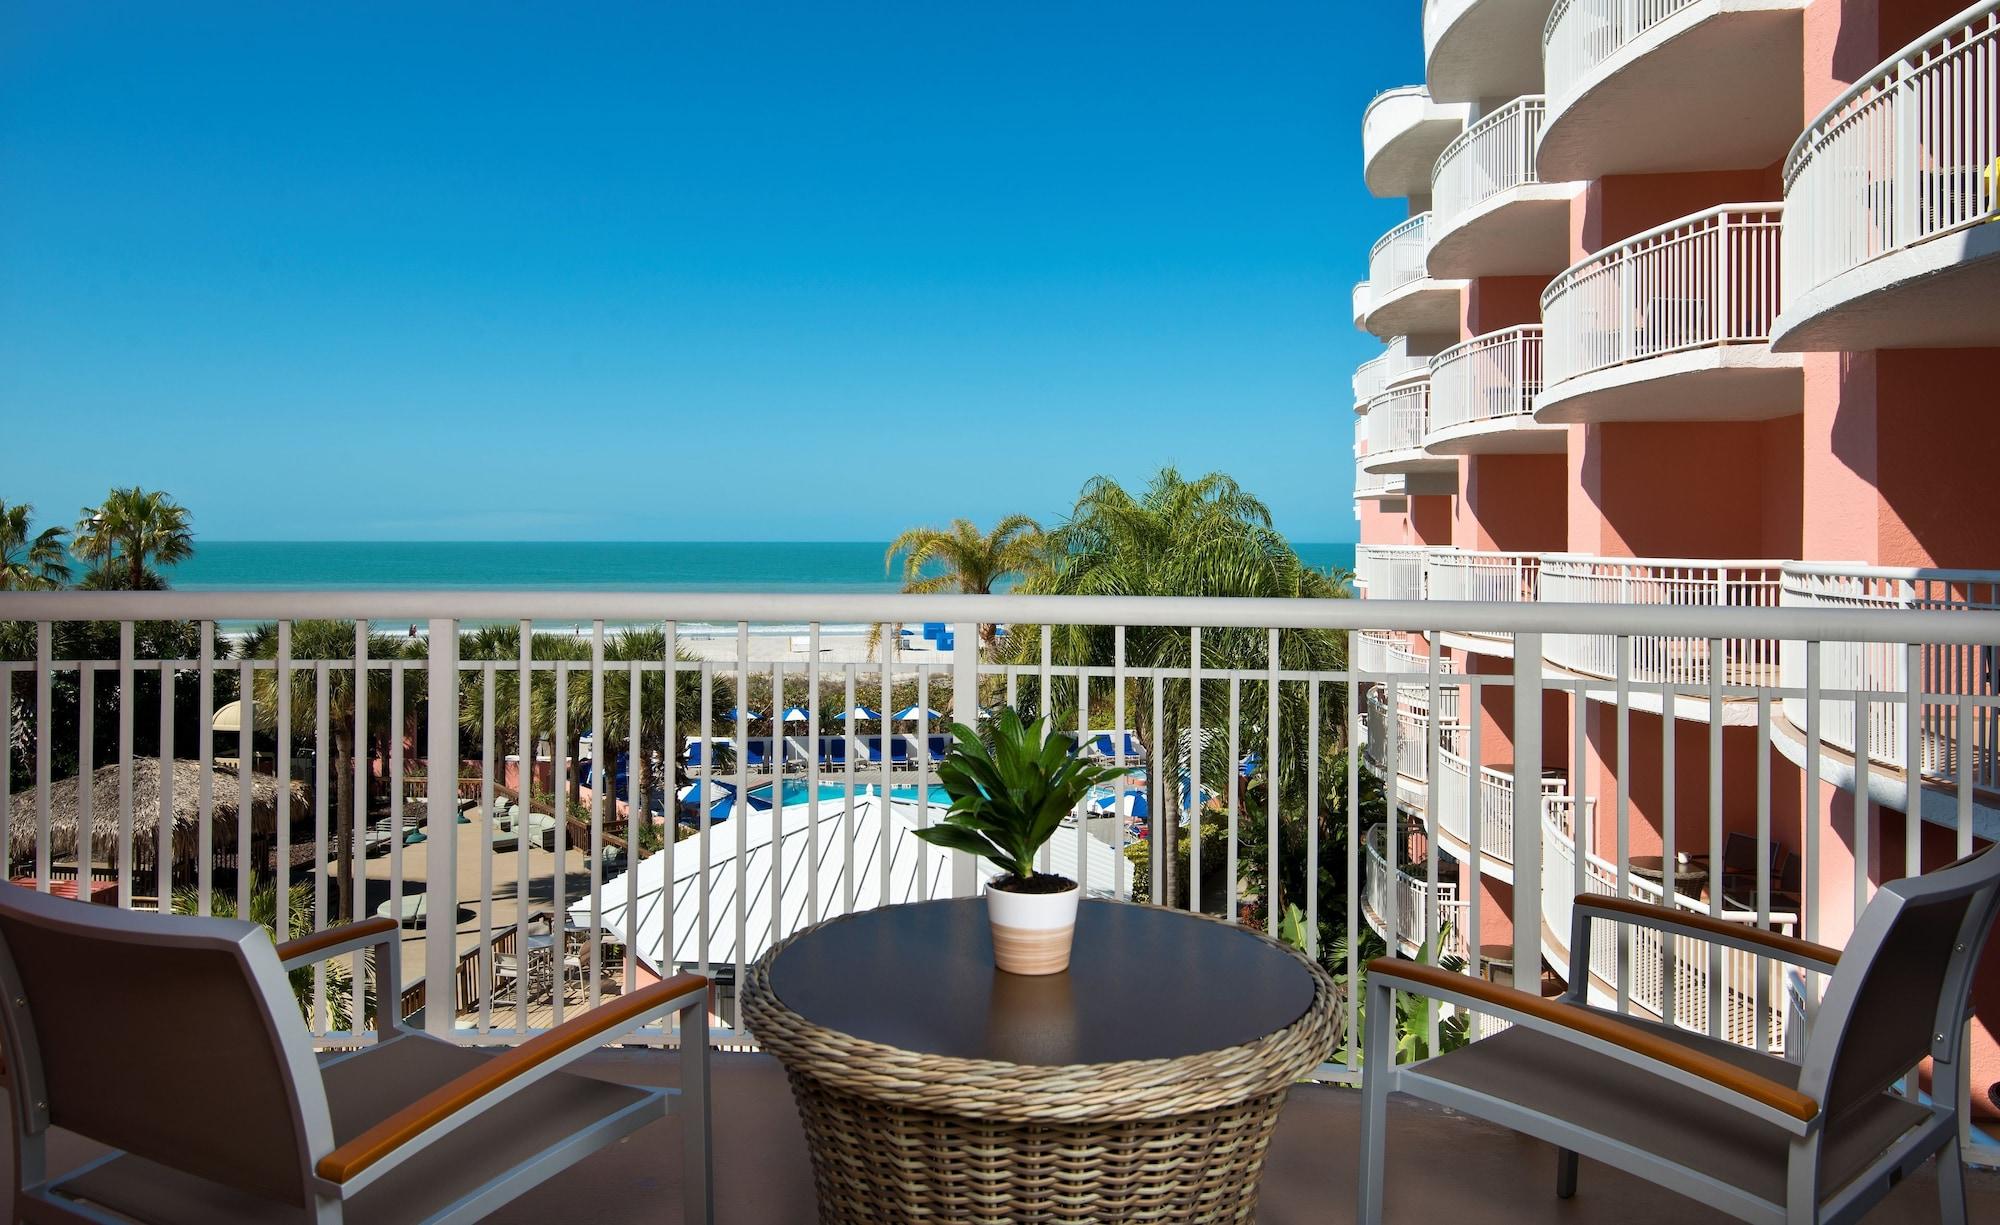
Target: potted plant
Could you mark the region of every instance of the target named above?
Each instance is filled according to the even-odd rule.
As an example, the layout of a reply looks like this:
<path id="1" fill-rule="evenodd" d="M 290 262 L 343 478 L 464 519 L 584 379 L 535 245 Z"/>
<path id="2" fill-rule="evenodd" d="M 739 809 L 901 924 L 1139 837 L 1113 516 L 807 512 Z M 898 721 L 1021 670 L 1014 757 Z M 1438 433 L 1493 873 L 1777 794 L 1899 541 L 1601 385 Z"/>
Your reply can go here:
<path id="1" fill-rule="evenodd" d="M 1004 872 L 988 884 L 987 899 L 996 963 L 1001 970 L 1018 974 L 1055 974 L 1068 966 L 1079 893 L 1075 880 L 1035 871 L 1034 857 L 1091 789 L 1120 775 L 1117 769 L 1092 765 L 1078 756 L 1072 738 L 1050 732 L 1045 718 L 1024 726 L 1017 711 L 1004 707 L 993 722 L 990 748 L 973 729 L 957 723 L 951 728 L 957 745 L 938 768 L 938 780 L 953 800 L 949 812 L 939 823 L 915 833 L 934 845 L 985 857 Z"/>

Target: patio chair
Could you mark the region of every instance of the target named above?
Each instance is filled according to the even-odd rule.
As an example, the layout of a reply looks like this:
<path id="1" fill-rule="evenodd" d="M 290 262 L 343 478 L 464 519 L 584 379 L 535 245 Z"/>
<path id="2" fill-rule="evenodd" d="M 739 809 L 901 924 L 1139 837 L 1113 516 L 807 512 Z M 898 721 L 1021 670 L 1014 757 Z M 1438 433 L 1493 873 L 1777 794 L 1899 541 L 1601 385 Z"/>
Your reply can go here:
<path id="1" fill-rule="evenodd" d="M 825 737 L 820 741 L 824 764 L 835 767 L 844 767 L 848 758 L 849 740 L 844 736 Z"/>
<path id="2" fill-rule="evenodd" d="M 372 949 L 378 1000 L 398 999 L 397 926 L 393 920 L 367 920 L 274 946 L 264 929 L 243 921 L 138 913 L 76 903 L 16 888 L 0 890 L 0 1023 L 13 1090 L 14 1218 L 42 1222 L 336 1222 L 376 1220 L 470 1223 L 582 1159 L 673 1110 L 684 1115 L 684 1207 L 689 1221 L 712 1220 L 706 1029 L 708 980 L 688 973 L 642 988 L 496 1055 L 386 1022 L 370 1044 L 321 1059 L 305 1026 L 286 971 Z M 687 1034 L 678 1090 L 625 1087 L 561 1070 L 592 1049 L 676 1010 Z M 62 1175 L 47 1172 L 50 1129 L 73 1132 L 113 1151 Z"/>
<path id="3" fill-rule="evenodd" d="M 1856 1218 L 1935 1153 L 1943 1220 L 1965 1222 L 1959 1086 L 1973 973 L 2000 906 L 2000 851 L 1989 848 L 1934 872 L 1885 884 L 1866 907 L 1844 951 L 1701 915 L 1617 897 L 1585 895 L 1575 899 L 1571 945 L 1575 957 L 1568 994 L 1548 1000 L 1425 964 L 1384 957 L 1368 965 L 1368 1015 L 1394 1016 L 1393 991 L 1418 994 L 1513 1022 L 1512 1027 L 1454 1051 L 1403 1066 L 1392 1062 L 1393 1025 L 1367 1026 L 1359 1219 L 1365 1225 L 1382 1220 L 1386 1097 L 1396 1090 L 1538 1137 L 1558 1147 L 1556 1195 L 1566 1199 L 1576 1192 L 1579 1156 L 1589 1156 L 1754 1223 L 1848 1222 Z M 1821 1005 L 1794 1061 L 1590 1005 L 1586 997 L 1594 923 L 1637 925 L 1830 975 Z M 1925 1057 L 1933 1061 L 1929 1101 L 1918 1098 L 1915 1080 Z"/>

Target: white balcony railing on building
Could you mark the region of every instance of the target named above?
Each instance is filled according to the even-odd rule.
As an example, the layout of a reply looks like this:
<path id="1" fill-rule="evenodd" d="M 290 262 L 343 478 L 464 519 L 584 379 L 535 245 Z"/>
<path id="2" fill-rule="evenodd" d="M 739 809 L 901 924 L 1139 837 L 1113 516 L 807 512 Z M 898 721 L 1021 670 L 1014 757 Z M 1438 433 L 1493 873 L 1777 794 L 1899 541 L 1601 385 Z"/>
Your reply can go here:
<path id="1" fill-rule="evenodd" d="M 2000 693 L 2000 645 L 1919 647 L 1834 641 L 1819 645 L 1823 684 L 1904 698 L 1867 702 L 1861 711 L 1853 701 L 1822 702 L 1818 732 L 1823 742 L 1898 771 L 1909 768 L 1909 691 L 1991 697 Z M 2000 572 L 1789 563 L 1782 568 L 1783 604 L 1794 607 L 1953 610 L 2000 610 Z M 2000 789 L 2000 723 L 1991 708 L 1961 710 L 1956 704 L 1918 703 L 1919 774 L 1931 778 L 1964 778 L 1981 790 Z M 1802 691 L 1806 646 L 1785 643 L 1782 673 L 1788 689 Z M 1797 728 L 1805 727 L 1805 699 L 1801 691 L 1785 699 L 1786 715 Z"/>
<path id="2" fill-rule="evenodd" d="M 1557 0 L 1545 23 L 1543 35 L 1544 75 L 1547 97 L 1564 101 L 1583 81 L 1635 39 L 1674 14 L 1693 5 L 1698 0 Z"/>
<path id="3" fill-rule="evenodd" d="M 1539 554 L 1472 551 L 1452 549 L 1435 549 L 1426 553 L 1424 562 L 1427 599 L 1438 600 L 1486 602 L 1532 602 L 1538 598 Z"/>
<path id="4" fill-rule="evenodd" d="M 1371 472 L 1366 469 L 1364 458 L 1357 456 L 1355 487 L 1355 496 L 1359 499 L 1400 496 L 1404 490 L 1405 478 L 1399 474 L 1387 474 Z"/>
<path id="5" fill-rule="evenodd" d="M 1391 867 L 1384 853 L 1385 827 L 1378 824 L 1368 832 L 1366 844 L 1363 914 L 1370 927 L 1386 939 L 1393 932 L 1402 952 L 1413 954 L 1425 944 L 1432 945 L 1433 960 L 1437 953 L 1463 957 L 1464 947 L 1457 921 L 1462 910 L 1456 880 L 1441 880 L 1433 887 L 1425 875 L 1419 875 L 1408 866 Z"/>
<path id="6" fill-rule="evenodd" d="M 1356 574 L 1358 583 L 1364 587 L 1369 598 L 1381 600 L 1419 600 L 1424 598 L 1424 559 L 1427 549 L 1423 546 L 1381 545 L 1363 545 L 1356 547 Z"/>
<path id="7" fill-rule="evenodd" d="M 1421 450 L 1428 423 L 1431 388 L 1430 377 L 1426 374 L 1408 377 L 1384 390 L 1370 401 L 1365 418 L 1368 430 L 1367 452 L 1372 456 Z"/>
<path id="8" fill-rule="evenodd" d="M 1391 349 L 1359 365 L 1353 377 L 1353 388 L 1356 406 L 1365 406 L 1391 383 L 1429 368 L 1431 359 L 1424 356 L 1413 356 L 1400 349 Z"/>
<path id="9" fill-rule="evenodd" d="M 1841 94 L 1807 126 L 1785 160 L 1785 298 L 1788 303 L 1867 261 L 1992 219 L 2000 208 L 2000 105 L 1995 81 L 2000 78 L 2000 0 L 1984 0 L 1905 48 Z"/>
<path id="10" fill-rule="evenodd" d="M 1429 248 L 1431 213 L 1425 212 L 1411 217 L 1390 230 L 1377 240 L 1370 252 L 1369 281 L 1372 307 L 1394 292 L 1427 276 L 1426 262 Z"/>
<path id="11" fill-rule="evenodd" d="M 1543 388 L 1543 326 L 1524 325 L 1469 339 L 1446 350 L 1431 360 L 1427 434 L 1477 423 L 1533 419 L 1534 398 Z"/>
<path id="12" fill-rule="evenodd" d="M 1554 279 L 1543 293 L 1545 374 L 1548 385 L 1630 362 L 1709 347 L 1767 342 L 1779 305 L 1781 204 L 1731 205 L 1698 213 L 1635 236 L 1577 263 Z"/>
<path id="13" fill-rule="evenodd" d="M 1780 605 L 1780 561 L 1717 561 L 1642 558 L 1624 559 L 1545 553 L 1539 566 L 1538 597 L 1542 603 L 1591 603 L 1636 606 L 1767 608 Z M 1630 677 L 1635 681 L 1697 687 L 1715 682 L 1725 685 L 1771 685 L 1777 681 L 1779 661 L 1776 640 L 1727 638 L 1711 643 L 1708 639 L 1673 636 L 1641 636 L 1630 639 Z M 1608 678 L 1618 674 L 1617 643 L 1610 635 L 1558 634 L 1547 641 L 1548 661 L 1581 675 Z"/>
<path id="14" fill-rule="evenodd" d="M 1460 134 L 1439 156 L 1432 177 L 1432 212 L 1434 229 L 1441 232 L 1453 226 L 1467 212 L 1511 189 L 1538 181 L 1534 157 L 1547 107 L 1540 95 L 1515 99 L 1487 115 Z"/>
<path id="15" fill-rule="evenodd" d="M 912 831 L 940 817 L 930 745 L 948 718 L 976 724 L 980 705 L 1013 704 L 1075 728 L 1133 728 L 1106 740 L 1127 777 L 1057 834 L 1048 861 L 1093 893 L 1189 905 L 1259 925 L 1291 903 L 1305 911 L 1308 947 L 1363 926 L 1364 868 L 1322 858 L 1316 821 L 1358 856 L 1370 824 L 1397 825 L 1405 805 L 1383 803 L 1363 770 L 1386 767 L 1433 809 L 1456 760 L 1484 783 L 1496 769 L 1457 712 L 1492 709 L 1496 690 L 1516 712 L 1506 751 L 1526 763 L 1569 757 L 1568 729 L 1543 725 L 1543 640 L 1609 640 L 1635 686 L 1654 676 L 1699 697 L 1702 674 L 1659 667 L 1648 642 L 1875 642 L 1920 660 L 2000 642 L 2000 611 L 1756 606 L 1729 598 L 1553 603 L 1544 559 L 1541 603 L 580 592 L 0 592 L 0 815 L 14 880 L 126 907 L 252 910 L 252 895 L 281 873 L 299 883 L 274 898 L 279 930 L 380 913 L 405 916 L 403 1010 L 437 1037 L 474 1044 L 513 1044 L 664 969 L 689 966 L 718 976 L 715 1042 L 744 1044 L 733 987 L 760 952 L 806 924 L 869 906 L 977 892 L 991 868 L 919 841 Z M 1796 778 L 1770 778 L 1772 803 L 1732 803 L 1701 820 L 1702 779 L 1628 777 L 1632 803 L 1602 804 L 1580 834 L 1559 810 L 1542 839 L 1515 828 L 1509 921 L 1518 965 L 1565 961 L 1573 890 L 1633 889 L 1629 846 L 1675 855 L 1720 846 L 1726 827 L 1796 854 L 1804 895 L 1787 900 L 1768 879 L 1677 904 L 1835 942 L 1879 870 L 1910 874 L 1972 849 L 1974 824 L 1942 806 L 1947 837 L 1883 841 L 1877 824 L 1790 823 L 1781 797 L 1821 793 L 1821 757 L 1808 753 Z M 1600 949 L 1600 1000 L 1739 1042 L 1782 1042 L 1758 972 L 1690 947 Z M 1903 692 L 1853 690 L 1814 652 L 1788 682 L 1838 701 L 1951 708 L 1964 727 L 2000 709 L 1994 692 L 1922 672 Z M 328 1048 L 363 1040 L 367 963 L 356 957 L 304 989 L 303 1010 Z M 1434 674 L 1415 641 L 1466 632 L 1513 635 L 1516 658 L 1498 671 Z M 541 909 L 569 932 L 551 984 L 502 977 Z M 953 650 L 862 649 L 871 624 L 951 624 Z M 1760 773 L 1735 739 L 1700 767 L 1710 789 Z M 1175 829 L 1187 778 L 1214 819 L 1190 823 L 1185 855 L 1153 856 Z M 1754 667 L 1741 673 L 1761 734 L 1788 691 Z M 1502 903 L 1477 893 L 1451 923 L 1477 949 Z M 890 697 L 921 712 L 907 724 L 857 728 L 856 708 Z M 796 731 L 749 723 L 770 697 L 807 710 Z M 1645 814 L 1674 779 L 1680 820 L 1653 827 Z M 1931 784 L 1973 807 L 1972 782 L 1961 772 Z M 1135 817 L 1120 788 L 1142 792 L 1155 821 Z M 1479 808 L 1481 846 L 1509 842 Z M 1236 856 L 1248 830 L 1262 830 L 1264 855 Z M 679 1033 L 654 1026 L 632 1040 L 672 1046 Z M 981 627 L 997 625 L 1006 654 L 982 646 Z M 1515 775 L 1514 793 L 1543 787 L 1539 771 Z M 1352 1082 L 1359 1068 L 1342 1062 L 1321 1075 Z M 1391 904 L 1391 934 L 1417 928 Z M 1615 685 L 1621 719 L 1634 694 Z M 215 716 L 239 701 L 228 732 Z"/>
<path id="16" fill-rule="evenodd" d="M 1476 771 L 1462 754 L 1447 750 L 1440 753 L 1437 822 L 1442 834 L 1470 853 L 1474 844 L 1472 836 L 1472 813 L 1478 812 L 1478 851 L 1485 860 L 1503 865 L 1513 864 L 1516 811 L 1512 773 L 1483 764 Z M 1561 777 L 1543 777 L 1541 788 L 1541 802 L 1545 807 L 1568 802 L 1566 782 Z M 1474 796 L 1474 781 L 1479 795 Z"/>

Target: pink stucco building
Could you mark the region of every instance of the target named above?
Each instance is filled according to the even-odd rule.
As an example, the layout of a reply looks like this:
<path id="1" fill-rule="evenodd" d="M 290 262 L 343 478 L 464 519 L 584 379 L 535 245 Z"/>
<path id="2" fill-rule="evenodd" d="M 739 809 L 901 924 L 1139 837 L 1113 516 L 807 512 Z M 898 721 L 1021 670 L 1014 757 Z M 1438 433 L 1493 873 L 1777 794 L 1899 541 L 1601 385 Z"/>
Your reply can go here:
<path id="1" fill-rule="evenodd" d="M 1991 509 L 2000 439 L 2000 186 L 2000 3 L 1920 0 L 1426 0 L 1426 82 L 1379 95 L 1363 117 L 1365 183 L 1376 196 L 1408 199 L 1410 217 L 1375 243 L 1353 318 L 1387 348 L 1356 371 L 1358 578 L 1367 597 L 1690 604 L 1995 608 L 2000 605 L 2000 538 Z M 1989 717 L 1926 711 L 1914 736 L 1901 709 L 1829 708 L 1810 737 L 1793 649 L 1637 639 L 1631 675 L 1681 691 L 1637 695 L 1621 715 L 1610 700 L 1604 639 L 1548 637 L 1541 816 L 1560 839 L 1579 811 L 1598 864 L 1664 890 L 1663 853 L 1691 858 L 1673 888 L 1684 904 L 1839 944 L 1873 884 L 1950 860 L 1967 841 L 2000 832 L 2000 771 Z M 1437 839 L 1460 864 L 1449 904 L 1477 909 L 1481 946 L 1511 939 L 1512 879 L 1502 822 L 1532 815 L 1511 797 L 1512 699 L 1498 687 L 1434 712 L 1413 692 L 1391 702 L 1406 740 L 1444 722 L 1437 756 L 1403 755 L 1401 794 L 1414 837 Z M 1463 676 L 1512 671 L 1513 641 L 1495 635 L 1376 636 L 1378 658 Z M 1997 685 L 1994 647 L 1854 659 L 1866 688 L 1900 691 L 1913 667 L 1989 696 Z M 2000 964 L 1980 982 L 1972 1084 L 1983 1127 L 2000 1118 Z M 1566 973 L 1565 934 L 1549 925 L 1543 940 L 1549 972 Z M 1760 822 L 1772 853 L 1764 898 L 1755 861 Z M 1491 825 L 1473 870 L 1468 811 Z M 1640 1002 L 1645 984 L 1603 984 Z"/>

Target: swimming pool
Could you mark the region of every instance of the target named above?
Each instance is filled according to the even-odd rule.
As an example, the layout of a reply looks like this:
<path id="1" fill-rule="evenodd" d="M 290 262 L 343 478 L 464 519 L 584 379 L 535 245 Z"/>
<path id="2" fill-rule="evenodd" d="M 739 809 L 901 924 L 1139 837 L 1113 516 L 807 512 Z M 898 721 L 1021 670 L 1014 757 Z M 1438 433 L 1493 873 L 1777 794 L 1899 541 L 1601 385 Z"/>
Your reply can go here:
<path id="1" fill-rule="evenodd" d="M 783 780 L 779 803 L 781 807 L 806 804 L 811 796 L 809 781 L 800 779 Z M 844 802 L 847 792 L 845 785 L 821 782 L 817 795 L 821 802 Z M 928 788 L 927 796 L 931 804 L 948 807 L 952 802 L 949 794 L 943 786 L 933 785 Z M 893 800 L 914 801 L 919 794 L 916 785 L 890 787 L 890 796 Z M 879 795 L 879 786 L 857 784 L 853 792 L 858 799 Z M 771 784 L 751 789 L 752 800 L 769 802 L 772 794 Z"/>

